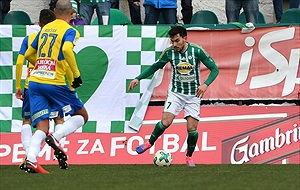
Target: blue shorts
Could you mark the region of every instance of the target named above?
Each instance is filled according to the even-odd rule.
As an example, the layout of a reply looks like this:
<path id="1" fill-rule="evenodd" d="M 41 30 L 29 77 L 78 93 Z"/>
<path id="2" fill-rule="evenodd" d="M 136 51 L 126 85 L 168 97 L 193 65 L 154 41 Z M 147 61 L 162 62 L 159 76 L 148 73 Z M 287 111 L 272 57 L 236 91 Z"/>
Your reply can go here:
<path id="1" fill-rule="evenodd" d="M 24 99 L 22 105 L 22 118 L 26 119 L 30 119 L 31 118 L 30 111 L 30 106 L 29 93 L 27 88 L 24 88 Z M 64 117 L 64 114 L 62 110 L 57 107 L 56 107 L 52 105 L 51 108 L 50 120 L 59 116 L 62 118 Z"/>
<path id="2" fill-rule="evenodd" d="M 50 117 L 50 113 L 53 109 L 57 109 L 60 115 L 62 114 L 71 115 L 75 112 L 83 108 L 83 104 L 78 97 L 76 92 L 71 90 L 67 85 L 55 85 L 38 83 L 30 81 L 29 84 L 29 95 L 31 115 L 32 122 L 32 126 L 35 127 L 38 122 L 42 120 Z"/>
<path id="3" fill-rule="evenodd" d="M 30 109 L 29 94 L 28 89 L 24 88 L 24 99 L 22 105 L 22 118 L 26 119 L 30 119 Z"/>

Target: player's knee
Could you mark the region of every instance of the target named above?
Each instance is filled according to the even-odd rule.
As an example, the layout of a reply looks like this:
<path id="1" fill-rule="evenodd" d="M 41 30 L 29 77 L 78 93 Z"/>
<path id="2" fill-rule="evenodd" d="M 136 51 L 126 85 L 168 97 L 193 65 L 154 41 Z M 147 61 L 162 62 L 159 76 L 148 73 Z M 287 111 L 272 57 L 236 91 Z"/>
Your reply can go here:
<path id="1" fill-rule="evenodd" d="M 165 128 L 168 128 L 172 123 L 172 121 L 168 120 L 162 120 L 161 122 Z"/>
<path id="2" fill-rule="evenodd" d="M 88 120 L 88 114 L 86 113 L 87 114 L 83 116 L 84 118 L 84 122 L 85 124 Z"/>
<path id="3" fill-rule="evenodd" d="M 84 125 L 88 120 L 88 114 L 85 108 L 83 106 L 83 108 L 75 112 L 74 115 L 81 115 L 82 116 L 84 120 Z"/>
<path id="4" fill-rule="evenodd" d="M 31 125 L 31 119 L 29 117 L 28 119 L 24 118 L 23 119 L 23 125 L 27 124 Z"/>

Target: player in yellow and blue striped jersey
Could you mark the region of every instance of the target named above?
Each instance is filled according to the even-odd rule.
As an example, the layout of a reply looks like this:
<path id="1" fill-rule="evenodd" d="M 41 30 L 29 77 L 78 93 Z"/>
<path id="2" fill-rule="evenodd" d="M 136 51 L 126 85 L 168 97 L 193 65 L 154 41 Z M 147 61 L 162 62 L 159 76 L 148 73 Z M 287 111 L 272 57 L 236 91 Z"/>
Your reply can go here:
<path id="1" fill-rule="evenodd" d="M 35 63 L 27 61 L 27 66 L 26 77 L 24 87 L 24 91 L 22 91 L 21 84 L 21 79 L 23 66 L 25 59 L 24 55 L 29 46 L 37 36 L 38 32 L 33 33 L 27 36 L 23 39 L 17 59 L 16 64 L 16 98 L 22 100 L 22 118 L 23 118 L 21 130 L 21 139 L 24 150 L 26 156 L 29 148 L 29 142 L 32 135 L 31 123 L 30 112 L 30 108 L 28 88 L 28 82 L 31 72 L 34 67 Z M 54 12 L 48 9 L 44 9 L 40 11 L 39 19 L 39 23 L 38 23 L 41 28 L 50 22 L 54 21 L 56 18 Z M 63 122 L 63 119 L 60 117 L 55 117 L 56 128 L 58 129 Z M 23 160 L 19 165 L 20 169 L 24 169 L 26 157 Z M 59 116 L 55 113 L 59 110 L 52 108 L 53 115 Z"/>
<path id="2" fill-rule="evenodd" d="M 74 77 L 72 87 L 76 88 L 82 85 L 82 81 L 80 75 L 73 50 L 73 48 L 80 36 L 78 31 L 68 24 L 73 13 L 72 5 L 69 0 L 59 0 L 56 4 L 55 12 L 57 19 L 43 27 L 25 54 L 25 58 L 36 63 L 35 67 L 31 73 L 29 84 L 30 105 L 32 125 L 37 129 L 31 139 L 26 162 L 27 172 L 48 173 L 38 163 L 36 158 L 39 152 L 42 143 L 46 138 L 46 142 L 54 149 L 54 153 L 58 161 L 67 161 L 67 156 L 63 149 L 58 144 L 59 140 L 75 131 L 86 123 L 88 119 L 88 114 L 83 104 L 75 92 L 69 88 L 65 81 L 66 69 L 65 64 L 69 65 Z M 59 130 L 55 131 L 52 135 L 47 136 L 49 131 L 50 105 L 58 107 L 66 114 L 71 116 L 62 126 Z"/>

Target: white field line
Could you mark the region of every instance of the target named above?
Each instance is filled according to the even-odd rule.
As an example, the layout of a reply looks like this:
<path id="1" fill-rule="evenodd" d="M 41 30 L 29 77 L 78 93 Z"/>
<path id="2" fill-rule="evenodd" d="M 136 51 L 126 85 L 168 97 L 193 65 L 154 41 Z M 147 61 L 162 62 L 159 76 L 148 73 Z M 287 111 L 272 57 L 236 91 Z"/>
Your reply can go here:
<path id="1" fill-rule="evenodd" d="M 230 121 L 249 120 L 269 119 L 275 119 L 287 117 L 287 113 L 277 113 L 275 114 L 260 114 L 246 115 L 228 116 L 210 117 L 200 118 L 200 121 L 198 122 L 219 122 Z M 155 125 L 156 123 L 160 121 L 161 120 L 146 120 L 142 122 L 143 127 L 144 126 L 151 125 Z M 173 124 L 185 124 L 187 120 L 183 119 L 174 119 L 173 122 Z"/>

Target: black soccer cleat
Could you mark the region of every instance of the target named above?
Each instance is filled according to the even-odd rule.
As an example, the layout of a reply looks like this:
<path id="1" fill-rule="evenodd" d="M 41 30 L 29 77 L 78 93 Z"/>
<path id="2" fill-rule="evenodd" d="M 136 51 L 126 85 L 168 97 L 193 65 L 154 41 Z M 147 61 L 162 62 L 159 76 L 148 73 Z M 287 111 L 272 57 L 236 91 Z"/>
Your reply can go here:
<path id="1" fill-rule="evenodd" d="M 67 162 L 68 158 L 66 154 L 63 149 L 59 146 L 59 144 L 55 138 L 51 135 L 47 136 L 45 140 L 47 144 L 53 148 L 54 150 L 54 156 L 57 158 L 59 166 L 62 169 L 68 169 L 68 164 Z"/>
<path id="2" fill-rule="evenodd" d="M 25 170 L 25 169 L 26 165 L 25 167 L 26 163 L 27 156 L 25 156 L 22 161 L 19 165 L 20 170 Z"/>

